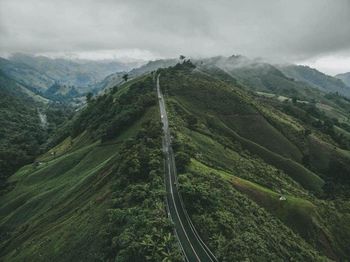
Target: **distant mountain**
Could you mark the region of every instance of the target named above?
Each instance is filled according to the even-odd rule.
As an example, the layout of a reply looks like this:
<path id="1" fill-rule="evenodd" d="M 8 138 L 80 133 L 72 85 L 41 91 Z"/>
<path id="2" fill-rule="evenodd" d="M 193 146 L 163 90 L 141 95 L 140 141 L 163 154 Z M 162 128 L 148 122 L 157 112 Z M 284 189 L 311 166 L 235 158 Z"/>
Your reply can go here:
<path id="1" fill-rule="evenodd" d="M 257 91 L 264 91 L 291 96 L 301 96 L 305 98 L 310 97 L 310 92 L 316 94 L 318 90 L 328 93 L 338 93 L 345 96 L 350 97 L 350 88 L 345 85 L 341 80 L 324 74 L 314 69 L 305 66 L 289 65 L 278 65 L 270 64 L 260 59 L 250 59 L 246 57 L 238 55 L 234 55 L 229 57 L 222 57 L 220 56 L 196 61 L 198 67 L 209 72 L 215 72 L 215 75 L 218 76 L 218 70 L 221 70 L 221 77 L 230 76 L 232 81 Z"/>
<path id="2" fill-rule="evenodd" d="M 304 82 L 327 93 L 334 93 L 338 92 L 340 94 L 345 96 L 350 97 L 350 87 L 344 84 L 344 82 L 335 77 L 330 76 L 318 71 L 318 70 L 311 68 L 307 66 L 295 65 L 283 65 L 278 67 L 285 75 L 298 81 Z"/>
<path id="3" fill-rule="evenodd" d="M 343 81 L 346 85 L 350 87 L 350 72 L 346 72 L 348 73 L 344 73 L 336 75 L 335 77 Z"/>
<path id="4" fill-rule="evenodd" d="M 15 80 L 25 86 L 40 92 L 45 90 L 55 82 L 55 80 L 48 76 L 43 72 L 38 71 L 32 67 L 25 64 L 17 63 L 6 59 L 0 58 L 0 68 L 5 75 Z"/>
<path id="5" fill-rule="evenodd" d="M 56 82 L 51 86 L 43 93 L 45 97 L 46 97 L 54 101 L 68 102 L 72 102 L 75 98 L 82 97 L 83 94 L 78 91 L 82 91 L 77 88 L 77 87 L 65 85 L 60 84 Z"/>
<path id="6" fill-rule="evenodd" d="M 217 77 L 219 76 L 223 79 L 243 86 L 254 91 L 272 92 L 272 93 L 289 96 L 307 97 L 307 93 L 306 89 L 311 89 L 308 85 L 296 81 L 286 76 L 276 67 L 258 59 L 251 59 L 241 56 L 232 56 L 230 57 L 218 57 L 202 60 L 197 63 L 199 69 Z"/>
<path id="7" fill-rule="evenodd" d="M 176 59 L 162 59 L 160 60 L 150 61 L 146 64 L 139 67 L 135 68 L 128 72 L 119 72 L 112 74 L 108 76 L 100 82 L 95 85 L 95 88 L 96 92 L 101 91 L 105 91 L 113 87 L 122 83 L 123 83 L 123 76 L 124 74 L 128 74 L 129 78 L 135 78 L 143 74 L 151 72 L 156 70 L 160 68 L 166 68 L 172 66 L 173 66 L 179 61 Z"/>
<path id="8" fill-rule="evenodd" d="M 8 76 L 30 89 L 43 93 L 49 88 L 56 83 L 67 86 L 72 86 L 76 87 L 76 91 L 82 94 L 90 91 L 96 83 L 102 80 L 107 76 L 118 71 L 128 71 L 138 64 L 136 63 L 124 63 L 116 61 L 97 61 L 81 60 L 53 59 L 42 56 L 33 56 L 21 54 L 15 54 L 8 58 L 9 59 L 0 58 L 0 69 Z"/>

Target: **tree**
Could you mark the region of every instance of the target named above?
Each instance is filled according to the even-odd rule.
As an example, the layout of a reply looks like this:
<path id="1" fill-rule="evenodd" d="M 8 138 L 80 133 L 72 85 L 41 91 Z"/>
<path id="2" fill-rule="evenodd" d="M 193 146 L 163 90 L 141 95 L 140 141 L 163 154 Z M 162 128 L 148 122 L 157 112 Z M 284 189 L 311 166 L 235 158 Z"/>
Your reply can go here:
<path id="1" fill-rule="evenodd" d="M 182 62 L 186 57 L 184 55 L 180 55 L 179 58 Z"/>
<path id="2" fill-rule="evenodd" d="M 187 118 L 187 122 L 190 128 L 192 128 L 198 123 L 198 119 L 193 115 L 188 115 Z"/>
<path id="3" fill-rule="evenodd" d="M 304 131 L 304 135 L 307 136 L 308 136 L 312 133 L 310 129 L 305 129 Z"/>
<path id="4" fill-rule="evenodd" d="M 86 99 L 87 103 L 90 103 L 93 96 L 94 95 L 90 92 L 86 95 Z"/>
<path id="5" fill-rule="evenodd" d="M 187 165 L 190 161 L 190 156 L 186 153 L 181 151 L 177 153 L 176 153 L 175 157 L 176 163 L 177 168 L 179 172 L 184 172 Z"/>
<path id="6" fill-rule="evenodd" d="M 125 82 L 129 81 L 128 80 L 128 76 L 129 78 L 128 74 L 124 74 L 123 77 L 122 77 Z"/>

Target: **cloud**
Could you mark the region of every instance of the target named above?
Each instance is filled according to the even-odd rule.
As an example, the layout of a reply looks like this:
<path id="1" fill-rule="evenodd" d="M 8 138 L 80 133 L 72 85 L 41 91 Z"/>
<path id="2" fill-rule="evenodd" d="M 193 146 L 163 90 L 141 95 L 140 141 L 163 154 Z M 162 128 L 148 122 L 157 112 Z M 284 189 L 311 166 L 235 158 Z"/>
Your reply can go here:
<path id="1" fill-rule="evenodd" d="M 272 0 L 243 0 L 176 0 L 125 1 L 107 0 L 62 0 L 58 1 L 50 0 L 41 1 L 37 0 L 0 0 L 0 53 L 22 52 L 33 53 L 101 53 L 112 52 L 121 53 L 125 52 L 141 58 L 144 53 L 148 57 L 173 57 L 182 54 L 196 56 L 229 55 L 237 53 L 249 56 L 258 56 L 291 61 L 303 61 L 329 55 L 350 57 L 350 0 L 296 0 L 292 1 Z"/>

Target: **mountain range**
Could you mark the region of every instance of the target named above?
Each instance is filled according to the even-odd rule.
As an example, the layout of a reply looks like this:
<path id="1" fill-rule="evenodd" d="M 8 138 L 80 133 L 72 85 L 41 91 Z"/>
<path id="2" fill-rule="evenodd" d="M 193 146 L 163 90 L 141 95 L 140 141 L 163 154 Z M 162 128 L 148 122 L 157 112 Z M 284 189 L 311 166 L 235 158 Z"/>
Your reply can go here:
<path id="1" fill-rule="evenodd" d="M 340 79 L 348 86 L 350 86 L 350 72 L 347 73 L 339 74 L 335 76 L 336 78 Z"/>
<path id="2" fill-rule="evenodd" d="M 15 80 L 28 89 L 49 98 L 54 99 L 52 91 L 48 90 L 54 86 L 55 91 L 54 95 L 70 98 L 78 95 L 84 95 L 94 89 L 96 84 L 101 81 L 110 74 L 120 71 L 128 71 L 139 63 L 124 63 L 116 61 L 112 61 L 104 60 L 100 61 L 80 60 L 71 60 L 60 58 L 54 59 L 42 56 L 33 56 L 18 53 L 11 56 L 8 59 L 0 58 L 0 67 L 3 73 Z M 70 96 L 67 96 L 67 89 L 71 90 Z M 57 87 L 58 85 L 62 87 L 59 90 Z"/>
<path id="3" fill-rule="evenodd" d="M 346 261 L 350 259 L 350 117 L 350 88 L 344 81 L 304 66 L 271 64 L 261 60 L 234 55 L 229 57 L 217 57 L 198 59 L 173 59 L 153 61 L 131 70 L 122 69 L 118 72 L 99 69 L 105 76 L 89 82 L 87 90 L 95 93 L 77 108 L 57 101 L 44 93 L 65 95 L 73 91 L 68 86 L 79 86 L 76 77 L 53 79 L 52 69 L 10 60 L 1 61 L 0 89 L 6 102 L 1 102 L 0 164 L 7 165 L 8 172 L 2 176 L 0 200 L 0 258 L 5 261 L 183 261 L 183 255 L 189 247 L 179 241 L 180 237 L 174 233 L 174 222 L 170 220 L 166 197 L 172 194 L 165 185 L 166 170 L 164 164 L 164 129 L 160 121 L 169 118 L 170 141 L 177 177 L 173 184 L 179 192 L 189 219 L 200 237 L 217 261 Z M 10 144 L 20 149 L 29 156 L 24 162 L 11 163 L 12 155 L 7 150 Z M 159 108 L 161 98 L 156 91 L 157 80 L 165 101 L 166 117 Z M 46 115 L 47 123 L 43 123 L 42 114 Z"/>

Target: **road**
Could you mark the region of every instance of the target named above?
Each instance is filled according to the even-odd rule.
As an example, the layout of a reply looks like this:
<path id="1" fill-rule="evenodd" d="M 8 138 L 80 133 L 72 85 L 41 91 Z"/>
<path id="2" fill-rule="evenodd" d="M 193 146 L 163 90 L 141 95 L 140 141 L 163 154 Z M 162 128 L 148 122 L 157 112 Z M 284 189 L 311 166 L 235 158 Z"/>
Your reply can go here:
<path id="1" fill-rule="evenodd" d="M 180 195 L 177 189 L 177 181 L 175 161 L 174 154 L 171 145 L 171 139 L 167 114 L 163 95 L 160 90 L 159 79 L 160 75 L 158 75 L 156 79 L 156 84 L 160 110 L 164 134 L 162 146 L 165 158 L 165 179 L 167 196 L 168 214 L 174 224 L 176 234 L 185 257 L 187 261 L 192 262 L 192 261 L 213 262 L 218 261 L 199 236 L 186 211 Z"/>

